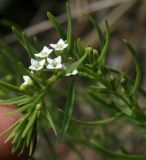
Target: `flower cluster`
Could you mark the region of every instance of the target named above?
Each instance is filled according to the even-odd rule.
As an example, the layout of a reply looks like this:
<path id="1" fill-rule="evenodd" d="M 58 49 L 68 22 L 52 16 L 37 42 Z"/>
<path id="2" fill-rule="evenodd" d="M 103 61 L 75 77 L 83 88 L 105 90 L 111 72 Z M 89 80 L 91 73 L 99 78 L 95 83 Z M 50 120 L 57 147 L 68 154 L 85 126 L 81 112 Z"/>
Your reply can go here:
<path id="1" fill-rule="evenodd" d="M 62 59 L 61 55 L 53 57 L 57 54 L 51 54 L 54 52 L 63 52 L 66 47 L 67 49 L 68 44 L 67 43 L 66 44 L 64 40 L 60 39 L 56 44 L 50 44 L 51 49 L 46 46 L 44 46 L 42 50 L 39 53 L 35 54 L 34 54 L 36 58 L 36 59 L 31 58 L 31 65 L 29 66 L 29 70 L 30 68 L 32 75 L 34 71 L 39 71 L 43 69 L 45 67 L 47 68 L 45 69 L 52 70 L 65 69 L 67 68 L 62 66 L 66 66 L 62 63 Z M 28 86 L 32 85 L 32 81 L 30 77 L 26 75 L 24 77 L 23 75 L 24 82 L 21 84 L 24 86 Z M 67 76 L 76 75 L 78 73 L 77 69 L 76 69 L 71 72 L 73 73 L 69 73 L 65 75 Z M 51 58 L 52 57 L 54 58 Z"/>

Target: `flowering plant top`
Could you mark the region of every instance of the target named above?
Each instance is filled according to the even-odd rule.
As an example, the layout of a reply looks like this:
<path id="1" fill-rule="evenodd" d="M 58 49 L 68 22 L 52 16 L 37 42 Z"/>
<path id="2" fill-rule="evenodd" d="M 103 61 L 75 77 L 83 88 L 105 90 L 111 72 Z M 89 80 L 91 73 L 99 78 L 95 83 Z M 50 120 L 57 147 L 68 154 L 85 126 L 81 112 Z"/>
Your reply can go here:
<path id="1" fill-rule="evenodd" d="M 146 115 L 140 106 L 136 94 L 138 90 L 145 97 L 146 93 L 141 86 L 141 80 L 142 70 L 138 55 L 132 46 L 125 40 L 124 41 L 131 54 L 136 67 L 136 73 L 135 80 L 133 80 L 121 70 L 112 67 L 106 64 L 106 56 L 109 51 L 110 39 L 110 31 L 107 20 L 105 23 L 106 36 L 102 33 L 100 28 L 95 20 L 90 16 L 85 14 L 85 15 L 96 29 L 97 33 L 99 46 L 96 49 L 89 46 L 85 47 L 80 38 L 74 40 L 71 15 L 69 6 L 67 4 L 68 24 L 66 33 L 55 17 L 50 13 L 48 13 L 48 17 L 55 27 L 59 34 L 60 38 L 57 43 L 52 43 L 42 47 L 40 40 L 34 41 L 36 48 L 29 41 L 26 35 L 13 27 L 12 29 L 21 45 L 24 47 L 29 58 L 29 66 L 25 67 L 14 53 L 14 52 L 10 50 L 4 42 L 0 40 L 1 52 L 4 56 L 9 57 L 13 67 L 8 69 L 12 70 L 12 74 L 8 73 L 4 80 L 0 80 L 0 84 L 1 90 L 5 93 L 2 98 L 6 95 L 8 97 L 0 100 L 1 104 L 13 104 L 17 106 L 17 110 L 10 114 L 12 114 L 20 112 L 23 116 L 13 125 L 3 133 L 0 133 L 0 136 L 7 133 L 11 130 L 12 131 L 6 140 L 6 142 L 12 139 L 13 149 L 12 151 L 18 153 L 18 152 L 23 153 L 24 149 L 28 147 L 30 157 L 33 155 L 36 144 L 36 137 L 39 130 L 43 131 L 44 127 L 52 129 L 59 140 L 71 141 L 80 143 L 109 155 L 111 155 L 119 159 L 123 158 L 126 159 L 146 159 L 146 156 L 135 156 L 128 154 L 114 153 L 105 148 L 110 145 L 106 140 L 102 143 L 103 138 L 97 137 L 97 133 L 98 127 L 90 127 L 90 131 L 85 129 L 85 127 L 94 126 L 104 126 L 104 131 L 106 125 L 115 121 L 120 117 L 129 117 L 126 119 L 131 119 L 131 123 L 137 124 L 145 130 L 145 119 Z M 104 111 L 104 107 L 109 111 L 108 115 L 112 116 L 102 120 L 89 121 L 85 121 L 75 118 L 73 110 L 76 104 L 76 110 L 79 105 L 84 106 L 85 103 L 88 103 L 93 112 L 97 112 L 97 116 Z M 68 88 L 66 87 L 64 82 L 67 82 Z M 50 143 L 51 139 L 49 139 L 49 145 L 54 146 Z M 55 84 L 58 80 L 62 82 Z M 79 82 L 77 87 L 75 87 L 77 82 Z M 84 125 L 84 127 L 80 127 L 80 125 Z M 98 118 L 101 118 L 102 113 Z M 14 96 L 11 98 L 8 96 Z M 101 110 L 99 111 L 101 104 Z M 74 149 L 74 143 L 72 147 Z M 60 101 L 58 100 L 60 96 Z M 106 142 L 107 144 L 103 146 Z"/>

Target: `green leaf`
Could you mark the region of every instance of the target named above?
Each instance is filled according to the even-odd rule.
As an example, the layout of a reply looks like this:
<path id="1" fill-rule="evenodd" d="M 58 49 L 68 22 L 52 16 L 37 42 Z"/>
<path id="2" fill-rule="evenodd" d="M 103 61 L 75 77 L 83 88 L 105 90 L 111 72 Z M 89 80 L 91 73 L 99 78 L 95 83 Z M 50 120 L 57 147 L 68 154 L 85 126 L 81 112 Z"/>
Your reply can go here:
<path id="1" fill-rule="evenodd" d="M 33 153 L 35 148 L 36 143 L 36 139 L 34 138 L 32 138 L 30 144 L 29 151 L 29 155 L 30 157 Z"/>
<path id="2" fill-rule="evenodd" d="M 68 93 L 66 106 L 65 111 L 64 118 L 62 126 L 63 126 L 61 130 L 61 138 L 63 138 L 69 126 L 70 121 L 72 116 L 73 107 L 74 103 L 75 90 L 74 79 L 71 79 L 70 86 L 69 84 L 69 89 Z"/>
<path id="3" fill-rule="evenodd" d="M 20 26 L 19 26 L 15 23 L 14 22 L 7 19 L 1 19 L 0 22 L 0 24 L 4 26 L 9 28 L 10 30 L 12 26 L 16 27 L 16 28 L 20 29 Z"/>
<path id="4" fill-rule="evenodd" d="M 49 112 L 48 108 L 46 111 L 46 117 L 49 123 L 53 130 L 55 134 L 56 136 L 57 134 L 57 132 L 52 118 L 50 113 Z"/>
<path id="5" fill-rule="evenodd" d="M 62 39 L 66 40 L 66 38 L 67 38 L 65 33 L 62 27 L 56 18 L 49 12 L 47 12 L 47 15 L 50 20 L 59 34 Z"/>
<path id="6" fill-rule="evenodd" d="M 33 128 L 30 128 L 29 132 L 28 130 L 27 141 L 27 148 L 29 146 L 32 136 L 33 132 Z"/>
<path id="7" fill-rule="evenodd" d="M 35 56 L 34 55 L 37 51 L 36 50 L 31 44 L 25 34 L 26 33 L 24 33 L 20 31 L 14 27 L 12 27 L 12 30 L 15 35 L 20 43 L 26 50 L 28 54 L 28 55 L 30 58 Z"/>
<path id="8" fill-rule="evenodd" d="M 34 45 L 37 50 L 40 51 L 43 47 L 40 42 L 38 38 L 39 37 L 34 37 Z"/>
<path id="9" fill-rule="evenodd" d="M 116 104 L 117 104 L 116 107 L 123 113 L 128 116 L 132 116 L 133 112 L 133 110 L 127 105 L 129 104 L 127 104 L 122 100 L 118 98 L 115 98 Z"/>
<path id="10" fill-rule="evenodd" d="M 77 42 L 77 46 L 78 52 L 80 56 L 80 57 L 84 55 L 85 51 L 85 49 L 82 43 L 81 42 L 81 41 L 78 37 Z"/>
<path id="11" fill-rule="evenodd" d="M 113 109 L 114 105 L 111 100 L 107 99 L 105 96 L 101 95 L 98 93 L 96 93 L 92 91 L 89 92 L 89 93 L 91 97 L 92 97 L 103 105 L 103 106 L 108 107 L 112 107 Z"/>
<path id="12" fill-rule="evenodd" d="M 8 113 L 8 115 L 16 115 L 14 114 L 25 112 L 35 104 L 33 103 L 29 103 L 25 105 L 24 105 L 21 107 L 19 107 L 15 110 Z M 26 101 L 29 102 L 31 100 Z"/>
<path id="13" fill-rule="evenodd" d="M 37 116 L 37 110 L 35 110 L 31 116 L 29 121 L 27 125 L 22 134 L 22 138 L 26 137 L 26 134 L 27 136 L 29 129 L 30 131 L 31 126 L 32 128 L 34 124 Z"/>
<path id="14" fill-rule="evenodd" d="M 72 50 L 73 43 L 73 39 L 72 26 L 72 20 L 70 8 L 69 3 L 66 3 L 67 12 L 68 18 L 68 24 L 67 35 L 68 49 L 69 54 Z"/>
<path id="15" fill-rule="evenodd" d="M 10 52 L 6 49 L 4 48 L 3 48 L 0 50 L 1 52 L 7 60 L 2 60 L 6 62 L 5 64 L 4 62 L 4 64 L 2 63 L 0 63 L 2 68 L 3 65 L 7 68 L 6 69 L 10 70 L 9 71 L 9 73 L 14 73 L 12 72 L 17 73 L 18 71 L 18 61 L 19 61 L 15 56 L 15 54 L 8 53 Z M 6 63 L 8 63 L 11 63 L 10 66 L 5 66 L 7 65 Z M 10 62 L 9 61 L 10 59 Z"/>
<path id="16" fill-rule="evenodd" d="M 24 38 L 24 42 L 26 45 L 26 49 L 30 56 L 30 57 L 34 57 L 34 54 L 38 53 L 37 52 L 37 50 L 32 46 L 27 37 L 24 32 L 23 34 Z"/>
<path id="17" fill-rule="evenodd" d="M 95 28 L 97 32 L 99 40 L 99 46 L 101 50 L 103 49 L 104 45 L 104 37 L 99 26 L 95 20 L 88 14 L 84 14 L 92 24 Z"/>
<path id="18" fill-rule="evenodd" d="M 134 85 L 131 91 L 131 95 L 135 94 L 135 93 L 140 86 L 142 77 L 142 72 L 141 63 L 139 59 L 138 55 L 134 49 L 131 45 L 131 44 L 126 41 L 128 40 L 124 40 L 124 41 L 127 46 L 127 47 L 129 50 L 133 58 L 134 62 L 136 66 L 136 78 L 134 84 Z"/>
<path id="19" fill-rule="evenodd" d="M 5 43 L 3 39 L 0 39 L 0 48 L 1 48 L 5 51 L 5 55 L 7 55 L 7 57 L 8 57 L 15 62 L 19 62 L 19 60 L 15 52 L 11 50 L 13 49 L 9 48 L 9 46 Z"/>
<path id="20" fill-rule="evenodd" d="M 4 41 L 3 39 L 0 39 L 0 46 L 1 50 L 0 50 L 2 54 L 0 55 L 4 57 L 0 57 L 2 59 L 0 59 L 1 61 L 0 62 L 1 66 L 0 67 L 5 67 L 2 69 L 2 73 L 4 70 L 7 70 L 7 73 L 11 73 L 9 72 L 16 74 L 17 78 L 16 80 L 18 80 L 18 76 L 20 79 L 20 73 L 18 69 L 19 69 L 19 68 L 18 64 L 20 60 L 19 61 L 18 57 L 14 51 L 10 48 L 9 47 Z M 11 64 L 12 65 L 6 65 L 10 62 L 8 61 L 8 62 L 6 61 L 8 57 L 9 60 L 10 60 Z M 4 58 L 6 58 L 6 59 L 5 61 Z"/>
<path id="21" fill-rule="evenodd" d="M 95 140 L 92 140 L 91 143 L 92 147 L 96 150 L 102 153 L 107 157 L 117 160 L 146 160 L 146 156 L 133 155 L 129 155 L 128 153 L 128 155 L 120 153 L 117 153 L 109 150 L 105 148 L 98 143 L 95 142 Z"/>
<path id="22" fill-rule="evenodd" d="M 6 82 L 0 80 L 0 86 L 1 86 L 13 91 L 20 92 L 20 91 L 19 87 L 16 86 Z"/>
<path id="23" fill-rule="evenodd" d="M 18 97 L 5 100 L 0 100 L 0 104 L 17 104 L 22 102 L 27 101 L 30 99 L 31 99 L 31 97 L 26 95 L 22 95 L 24 96 L 20 96 Z"/>
<path id="24" fill-rule="evenodd" d="M 75 62 L 67 69 L 66 74 L 71 73 L 74 69 L 78 69 L 77 68 L 84 60 L 87 56 L 88 54 L 88 52 L 86 52 L 79 60 Z"/>
<path id="25" fill-rule="evenodd" d="M 72 118 L 72 121 L 78 124 L 83 125 L 89 126 L 98 125 L 105 125 L 111 123 L 116 120 L 121 116 L 121 113 L 117 114 L 117 115 L 110 118 L 104 119 L 103 120 L 89 121 L 79 120 L 75 118 Z"/>
<path id="26" fill-rule="evenodd" d="M 105 62 L 105 58 L 110 44 L 110 32 L 108 23 L 105 19 L 106 33 L 106 40 L 104 46 L 98 59 L 98 62 L 102 64 L 106 63 Z"/>
<path id="27" fill-rule="evenodd" d="M 0 137 L 6 134 L 17 126 L 17 123 L 18 125 L 21 120 L 22 119 L 20 119 L 13 124 L 7 129 L 3 132 L 1 134 L 0 132 Z"/>

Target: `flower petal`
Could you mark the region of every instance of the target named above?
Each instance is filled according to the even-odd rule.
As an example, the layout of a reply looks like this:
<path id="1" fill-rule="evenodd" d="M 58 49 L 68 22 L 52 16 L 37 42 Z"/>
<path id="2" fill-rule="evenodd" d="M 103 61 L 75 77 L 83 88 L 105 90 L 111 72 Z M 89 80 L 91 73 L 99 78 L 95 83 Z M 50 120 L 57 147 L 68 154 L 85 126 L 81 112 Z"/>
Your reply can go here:
<path id="1" fill-rule="evenodd" d="M 44 59 L 40 61 L 39 60 L 39 65 L 43 67 L 45 63 L 45 59 Z"/>
<path id="2" fill-rule="evenodd" d="M 32 58 L 31 59 L 31 64 L 34 65 L 38 64 L 38 61 Z"/>
<path id="3" fill-rule="evenodd" d="M 76 75 L 78 73 L 77 69 L 74 69 L 71 74 L 74 75 Z"/>
<path id="4" fill-rule="evenodd" d="M 40 52 L 45 52 L 49 54 L 54 50 L 49 48 L 45 46 L 44 46 L 42 51 Z"/>
<path id="5" fill-rule="evenodd" d="M 57 44 L 62 45 L 66 44 L 65 43 L 63 39 L 60 39 L 57 43 Z"/>
<path id="6" fill-rule="evenodd" d="M 68 44 L 64 44 L 63 49 L 67 48 Z"/>
<path id="7" fill-rule="evenodd" d="M 62 64 L 60 63 L 58 64 L 57 64 L 55 68 L 58 69 L 62 68 Z"/>
<path id="8" fill-rule="evenodd" d="M 23 77 L 24 81 L 23 84 L 25 85 L 29 85 L 30 82 L 31 84 L 31 78 L 29 76 L 25 75 Z"/>
<path id="9" fill-rule="evenodd" d="M 56 48 L 57 45 L 55 44 L 51 44 L 49 45 L 53 48 Z"/>
<path id="10" fill-rule="evenodd" d="M 61 56 L 59 56 L 55 58 L 54 61 L 56 63 L 61 63 L 62 59 L 61 61 Z"/>
<path id="11" fill-rule="evenodd" d="M 31 70 L 36 70 L 36 68 L 32 65 L 28 68 Z"/>
<path id="12" fill-rule="evenodd" d="M 47 60 L 49 64 L 53 63 L 53 59 L 49 58 L 47 58 Z"/>
<path id="13" fill-rule="evenodd" d="M 41 52 L 37 54 L 33 54 L 37 57 L 41 57 L 42 53 Z"/>
<path id="14" fill-rule="evenodd" d="M 49 69 L 54 69 L 54 66 L 50 64 L 48 64 L 46 68 Z"/>

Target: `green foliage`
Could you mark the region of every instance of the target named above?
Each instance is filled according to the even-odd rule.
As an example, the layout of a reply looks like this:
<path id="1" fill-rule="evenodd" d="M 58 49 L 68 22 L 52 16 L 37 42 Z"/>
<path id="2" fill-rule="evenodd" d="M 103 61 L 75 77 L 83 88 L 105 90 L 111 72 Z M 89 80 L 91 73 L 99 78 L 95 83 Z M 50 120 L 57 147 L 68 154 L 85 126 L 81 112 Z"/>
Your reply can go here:
<path id="1" fill-rule="evenodd" d="M 55 50 L 55 54 L 62 57 L 63 69 L 44 69 L 32 72 L 21 63 L 16 53 L 9 48 L 1 39 L 0 41 L 0 62 L 2 62 L 0 66 L 0 71 L 4 74 L 0 81 L 0 88 L 2 92 L 2 96 L 0 93 L 0 104 L 15 104 L 18 108 L 9 114 L 9 117 L 21 112 L 23 116 L 7 130 L 0 134 L 0 136 L 7 133 L 12 129 L 12 132 L 6 141 L 12 140 L 13 147 L 12 152 L 18 151 L 21 154 L 26 147 L 28 147 L 30 158 L 32 157 L 37 141 L 37 135 L 40 130 L 47 142 L 49 149 L 52 154 L 51 157 L 55 160 L 57 159 L 53 143 L 46 133 L 44 129 L 49 128 L 53 130 L 57 140 L 62 141 L 69 145 L 78 154 L 81 159 L 83 158 L 79 153 L 75 146 L 76 143 L 87 147 L 94 150 L 109 159 L 138 160 L 144 160 L 146 157 L 135 155 L 131 153 L 128 154 L 119 152 L 120 148 L 115 152 L 109 149 L 107 140 L 109 137 L 119 143 L 118 136 L 113 130 L 111 137 L 110 136 L 107 125 L 112 123 L 115 124 L 119 119 L 144 130 L 145 126 L 146 115 L 144 111 L 141 107 L 138 101 L 137 94 L 139 92 L 146 98 L 146 91 L 143 90 L 141 86 L 142 71 L 138 55 L 130 43 L 125 40 L 124 41 L 132 56 L 136 67 L 136 77 L 134 81 L 122 71 L 107 65 L 105 60 L 110 44 L 110 32 L 108 23 L 105 19 L 106 35 L 104 36 L 95 20 L 89 15 L 85 14 L 85 15 L 95 28 L 97 32 L 99 41 L 99 48 L 95 49 L 90 47 L 85 47 L 80 39 L 74 39 L 73 34 L 71 14 L 69 6 L 67 3 L 68 26 L 66 34 L 56 18 L 49 12 L 47 14 L 50 20 L 61 37 L 68 46 L 63 50 L 59 51 Z M 36 37 L 34 40 L 35 47 L 31 44 L 25 34 L 12 26 L 12 30 L 19 42 L 25 50 L 29 58 L 35 58 L 35 54 L 41 50 L 42 45 Z M 77 112 L 79 106 L 84 106 L 87 103 L 95 114 L 97 119 L 91 120 L 80 120 L 73 112 L 76 108 Z M 32 80 L 26 85 L 22 82 L 22 75 L 27 75 Z M 5 63 L 1 60 L 1 56 L 3 58 L 9 59 L 13 67 L 9 69 Z M 69 87 L 67 90 L 62 86 L 58 86 L 58 82 L 69 81 Z M 97 131 L 100 128 L 104 133 L 101 137 Z M 6 77 L 10 75 L 11 78 L 5 81 Z M 78 82 L 82 83 L 83 87 L 78 86 Z M 104 118 L 101 116 L 103 113 L 107 116 Z M 41 58 L 36 57 L 37 62 L 41 59 Z M 79 72 L 75 74 L 72 73 L 76 70 Z M 51 58 L 55 58 L 51 53 Z M 75 87 L 76 89 L 76 97 L 75 94 Z"/>
<path id="2" fill-rule="evenodd" d="M 65 40 L 66 38 L 66 34 L 63 29 L 62 27 L 56 18 L 49 12 L 48 11 L 47 15 L 52 23 L 59 34 L 61 38 Z"/>
<path id="3" fill-rule="evenodd" d="M 61 138 L 63 138 L 69 126 L 70 121 L 72 116 L 73 107 L 74 103 L 75 90 L 74 85 L 75 87 L 74 80 L 71 80 L 70 84 L 67 98 L 69 98 L 67 100 L 65 112 L 64 117 L 63 125 L 61 126 L 63 126 L 61 130 Z"/>

